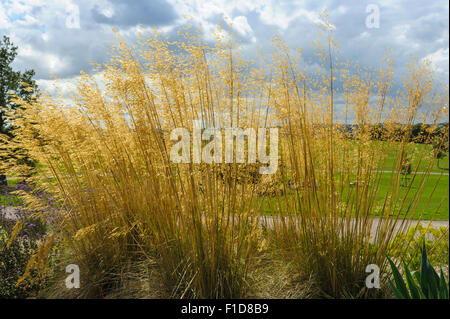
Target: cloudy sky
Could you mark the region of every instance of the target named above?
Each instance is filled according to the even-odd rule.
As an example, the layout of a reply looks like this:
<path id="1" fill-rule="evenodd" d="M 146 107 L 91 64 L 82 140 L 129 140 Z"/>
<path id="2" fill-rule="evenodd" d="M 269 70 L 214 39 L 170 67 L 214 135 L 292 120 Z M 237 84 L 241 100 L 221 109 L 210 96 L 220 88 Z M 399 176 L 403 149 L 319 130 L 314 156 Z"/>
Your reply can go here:
<path id="1" fill-rule="evenodd" d="M 243 50 L 249 54 L 269 43 L 273 33 L 279 33 L 291 47 L 303 47 L 305 55 L 313 58 L 311 40 L 317 38 L 317 25 L 320 21 L 320 13 L 326 8 L 335 28 L 335 35 L 340 44 L 342 55 L 353 60 L 358 60 L 362 66 L 377 66 L 389 47 L 397 57 L 396 64 L 400 71 L 412 55 L 430 59 L 436 68 L 438 77 L 447 80 L 449 73 L 449 6 L 447 0 L 346 1 L 308 0 L 303 1 L 291 0 L 276 1 L 270 0 L 235 1 L 225 0 L 135 0 L 131 1 L 119 0 L 0 0 L 0 35 L 8 35 L 19 48 L 19 54 L 14 63 L 16 68 L 23 70 L 31 68 L 35 70 L 38 83 L 42 88 L 49 88 L 53 76 L 62 79 L 69 79 L 80 74 L 80 69 L 89 72 L 91 61 L 102 63 L 108 60 L 108 47 L 112 41 L 112 27 L 133 41 L 137 29 L 141 24 L 143 28 L 157 27 L 174 37 L 177 29 L 187 24 L 189 20 L 200 27 L 206 37 L 210 36 L 215 26 L 223 20 L 232 22 L 233 29 L 242 41 Z"/>

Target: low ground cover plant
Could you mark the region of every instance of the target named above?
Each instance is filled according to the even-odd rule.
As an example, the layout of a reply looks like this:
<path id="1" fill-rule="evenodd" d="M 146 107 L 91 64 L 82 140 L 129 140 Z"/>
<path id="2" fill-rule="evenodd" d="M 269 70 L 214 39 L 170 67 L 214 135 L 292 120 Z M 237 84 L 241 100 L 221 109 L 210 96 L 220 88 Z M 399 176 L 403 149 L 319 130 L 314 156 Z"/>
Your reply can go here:
<path id="1" fill-rule="evenodd" d="M 421 260 L 422 245 L 425 245 L 427 252 L 427 257 L 430 263 L 437 267 L 442 267 L 447 268 L 448 273 L 449 255 L 449 240 L 448 227 L 442 226 L 439 228 L 430 227 L 430 225 L 423 225 L 421 222 L 416 225 L 410 227 L 406 233 L 397 233 L 391 244 L 395 246 L 398 241 L 408 242 L 408 247 L 402 257 L 408 262 L 410 269 L 419 269 Z M 393 249 L 391 257 L 394 258 L 398 258 L 401 256 Z"/>
<path id="2" fill-rule="evenodd" d="M 35 297 L 44 286 L 42 282 L 27 280 L 18 285 L 18 282 L 25 272 L 28 262 L 33 255 L 40 239 L 46 234 L 45 225 L 39 220 L 32 219 L 24 216 L 20 217 L 20 228 L 16 227 L 16 222 L 6 218 L 0 215 L 0 279 L 0 298 L 22 298 Z"/>

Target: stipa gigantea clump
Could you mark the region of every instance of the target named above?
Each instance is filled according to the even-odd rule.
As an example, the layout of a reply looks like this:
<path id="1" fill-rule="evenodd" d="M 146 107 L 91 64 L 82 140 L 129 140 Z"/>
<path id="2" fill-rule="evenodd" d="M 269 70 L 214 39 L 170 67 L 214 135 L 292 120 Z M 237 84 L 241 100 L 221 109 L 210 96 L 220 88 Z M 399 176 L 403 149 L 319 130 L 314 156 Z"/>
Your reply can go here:
<path id="1" fill-rule="evenodd" d="M 206 46 L 198 33 L 184 29 L 184 41 L 172 43 L 155 33 L 140 35 L 140 47 L 130 48 L 120 36 L 108 64 L 98 67 L 98 76 L 81 74 L 69 102 L 62 97 L 42 95 L 38 102 L 23 109 L 16 119 L 16 138 L 7 142 L 9 148 L 26 148 L 30 157 L 41 163 L 31 176 L 28 167 L 9 162 L 10 175 L 26 175 L 34 183 L 35 191 L 21 194 L 29 208 L 44 218 L 52 218 L 59 233 L 59 244 L 67 260 L 80 266 L 86 288 L 83 296 L 104 296 L 121 282 L 117 277 L 124 265 L 131 262 L 151 261 L 165 285 L 169 297 L 234 298 L 245 297 L 251 282 L 250 273 L 267 238 L 286 264 L 294 265 L 299 274 L 312 275 L 323 292 L 336 297 L 364 295 L 365 266 L 374 263 L 386 270 L 385 255 L 393 248 L 388 245 L 397 228 L 405 229 L 414 215 L 428 174 L 414 175 L 405 191 L 400 188 L 400 166 L 407 154 L 409 128 L 415 121 L 432 122 L 435 127 L 442 111 L 446 112 L 446 96 L 434 94 L 428 65 L 412 64 L 403 95 L 392 97 L 392 59 L 387 59 L 375 78 L 358 70 L 351 71 L 335 59 L 336 43 L 331 37 L 317 49 L 324 67 L 316 74 L 299 71 L 287 48 L 280 39 L 275 39 L 275 52 L 272 63 L 245 61 L 230 41 L 218 38 L 215 46 Z M 249 164 L 202 163 L 174 164 L 170 158 L 171 142 L 167 133 L 178 127 L 192 128 L 195 120 L 200 120 L 202 128 L 257 127 L 280 127 L 279 170 L 271 181 L 251 177 L 254 167 Z M 378 208 L 386 151 L 394 146 L 396 150 L 394 165 L 389 176 L 389 188 Z M 36 194 L 41 189 L 58 199 L 58 209 L 50 214 Z M 340 80 L 345 104 L 344 121 L 339 122 L 335 104 L 336 86 Z M 384 144 L 373 141 L 373 130 L 382 124 Z M 354 114 L 357 129 L 350 133 L 345 126 L 349 114 Z M 261 231 L 260 219 L 267 220 L 266 234 Z M 377 224 L 372 217 L 376 211 L 381 219 Z M 413 189 L 412 182 L 419 180 L 420 187 Z M 273 217 L 260 216 L 268 210 Z"/>
<path id="2" fill-rule="evenodd" d="M 289 196 L 280 197 L 275 208 L 282 217 L 271 220 L 274 224 L 274 239 L 288 260 L 294 260 L 300 272 L 314 275 L 323 293 L 335 297 L 367 297 L 376 290 L 371 291 L 365 288 L 366 268 L 369 264 L 379 265 L 382 274 L 386 272 L 386 257 L 393 248 L 389 244 L 396 232 L 407 229 L 412 218 L 420 218 L 421 212 L 416 210 L 419 200 L 431 200 L 421 196 L 434 162 L 430 160 L 425 167 L 425 174 L 416 174 L 421 161 L 425 159 L 424 151 L 417 156 L 418 163 L 405 190 L 401 188 L 401 172 L 410 142 L 411 127 L 416 121 L 431 122 L 433 130 L 448 113 L 446 93 L 434 91 L 432 72 L 429 64 L 414 59 L 408 66 L 409 74 L 404 83 L 404 90 L 397 97 L 391 94 L 393 67 L 392 58 L 387 58 L 379 72 L 364 74 L 358 70 L 351 72 L 341 67 L 334 55 L 337 47 L 332 37 L 330 24 L 323 28 L 328 36 L 325 45 L 318 46 L 323 65 L 319 82 L 296 70 L 287 50 L 279 46 L 284 55 L 284 62 L 277 66 L 279 77 L 273 98 L 275 104 L 280 106 L 281 117 L 286 119 L 285 159 L 295 173 L 291 177 L 299 187 Z M 342 91 L 345 101 L 345 122 L 350 111 L 354 114 L 357 129 L 349 134 L 346 123 L 336 121 L 334 99 L 336 79 L 343 81 Z M 383 145 L 373 140 L 372 129 L 383 126 Z M 393 168 L 386 168 L 386 155 L 391 148 L 395 149 Z M 383 194 L 380 190 L 386 169 L 388 176 L 388 190 Z M 397 250 L 401 251 L 407 247 L 408 243 L 398 243 Z M 381 199 L 381 208 L 377 206 Z"/>
<path id="3" fill-rule="evenodd" d="M 155 262 L 172 297 L 228 298 L 245 296 L 248 271 L 257 248 L 258 220 L 253 185 L 242 179 L 238 182 L 237 164 L 231 164 L 220 170 L 222 178 L 218 178 L 219 166 L 203 164 L 178 165 L 171 162 L 169 154 L 170 141 L 163 132 L 179 127 L 192 127 L 194 119 L 201 119 L 203 126 L 246 125 L 248 115 L 243 112 L 247 86 L 243 80 L 245 63 L 234 55 L 236 50 L 227 43 L 221 42 L 214 48 L 205 48 L 194 35 L 178 46 L 186 55 L 180 55 L 169 49 L 169 44 L 156 34 L 141 38 L 145 50 L 134 52 L 121 38 L 115 49 L 112 62 L 102 68 L 102 88 L 93 76 L 83 74 L 76 85 L 78 90 L 71 98 L 71 104 L 43 95 L 37 104 L 26 108 L 17 120 L 17 138 L 8 145 L 19 144 L 29 150 L 30 156 L 42 164 L 39 173 L 30 177 L 36 185 L 59 199 L 59 226 L 62 249 L 70 252 L 69 260 L 79 265 L 92 292 L 85 295 L 103 295 L 114 286 L 114 276 L 125 262 L 143 256 Z M 30 209 L 45 218 L 47 214 L 41 208 L 41 203 L 31 194 L 22 194 Z M 9 172 L 14 175 L 24 175 L 23 167 L 14 165 Z M 214 60 L 208 62 L 205 50 L 213 51 Z"/>

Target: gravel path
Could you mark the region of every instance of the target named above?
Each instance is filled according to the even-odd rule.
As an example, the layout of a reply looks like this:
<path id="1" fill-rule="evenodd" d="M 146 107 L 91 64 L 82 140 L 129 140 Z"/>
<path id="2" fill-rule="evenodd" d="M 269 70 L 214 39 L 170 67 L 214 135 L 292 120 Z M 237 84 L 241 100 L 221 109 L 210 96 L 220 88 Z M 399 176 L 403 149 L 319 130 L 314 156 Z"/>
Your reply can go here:
<path id="1" fill-rule="evenodd" d="M 19 208 L 10 206 L 0 206 L 0 215 L 1 215 L 9 219 L 13 219 L 13 220 L 17 219 L 17 213 L 20 211 Z M 442 226 L 449 227 L 449 221 L 438 221 L 416 220 L 412 220 L 410 225 L 417 225 L 420 221 L 424 226 L 431 222 L 431 227 L 438 228 Z M 265 225 L 273 229 L 273 216 L 262 216 L 260 222 L 261 226 Z M 373 218 L 372 231 L 374 233 L 381 219 L 379 218 Z M 400 225 L 401 221 L 399 220 L 398 224 L 400 224 L 396 226 L 397 232 Z"/>
<path id="2" fill-rule="evenodd" d="M 17 215 L 20 210 L 16 207 L 8 206 L 0 206 L 0 216 L 4 217 L 8 219 L 15 220 L 17 219 Z"/>
<path id="3" fill-rule="evenodd" d="M 446 172 L 430 172 L 427 174 L 433 175 L 443 175 L 447 176 L 450 174 Z M 391 173 L 394 171 L 386 171 L 382 170 L 384 171 L 374 171 L 374 172 Z M 415 172 L 415 174 L 422 175 L 422 174 L 426 174 L 428 173 L 426 172 Z M 414 173 L 410 173 L 412 174 L 410 175 L 414 175 Z"/>
<path id="4" fill-rule="evenodd" d="M 410 226 L 414 226 L 421 222 L 422 226 L 427 227 L 429 223 L 431 223 L 430 227 L 439 228 L 443 226 L 449 228 L 449 221 L 439 221 L 419 220 L 410 220 Z M 263 216 L 260 222 L 261 226 L 264 226 L 270 228 L 274 227 L 274 216 Z M 382 219 L 378 218 L 372 218 L 371 235 L 375 236 L 377 228 L 379 224 Z M 399 232 L 402 227 L 402 220 L 400 219 L 396 222 L 395 228 L 394 235 Z M 371 241 L 374 239 L 372 237 Z"/>
<path id="5" fill-rule="evenodd" d="M 431 227 L 438 228 L 442 226 L 448 227 L 449 225 L 449 221 L 439 221 L 419 220 L 411 220 L 411 225 L 416 225 L 420 222 L 424 225 L 428 225 L 426 224 L 431 223 Z M 261 222 L 263 224 L 268 223 L 269 227 L 273 227 L 273 216 L 263 216 Z M 376 228 L 381 219 L 379 218 L 373 218 L 373 228 Z M 399 224 L 401 220 L 402 219 L 399 219 Z"/>

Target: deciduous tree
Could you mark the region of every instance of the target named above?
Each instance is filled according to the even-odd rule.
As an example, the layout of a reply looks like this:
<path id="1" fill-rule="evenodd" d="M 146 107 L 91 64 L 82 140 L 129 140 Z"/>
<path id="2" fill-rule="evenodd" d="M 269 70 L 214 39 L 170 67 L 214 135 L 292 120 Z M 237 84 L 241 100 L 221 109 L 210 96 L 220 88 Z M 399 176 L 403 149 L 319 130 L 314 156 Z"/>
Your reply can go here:
<path id="1" fill-rule="evenodd" d="M 34 70 L 16 71 L 12 68 L 12 64 L 17 55 L 17 51 L 18 47 L 13 45 L 13 44 L 7 36 L 3 36 L 3 38 L 0 42 L 0 134 L 5 135 L 9 138 L 14 138 L 14 110 L 22 106 L 15 104 L 12 98 L 15 94 L 26 100 L 30 101 L 35 98 L 37 86 L 33 77 L 35 74 Z M 6 177 L 0 170 L 0 186 L 6 184 Z M 4 156 L 0 157 L 0 161 L 5 160 Z M 0 143 L 0 151 L 2 145 Z"/>

